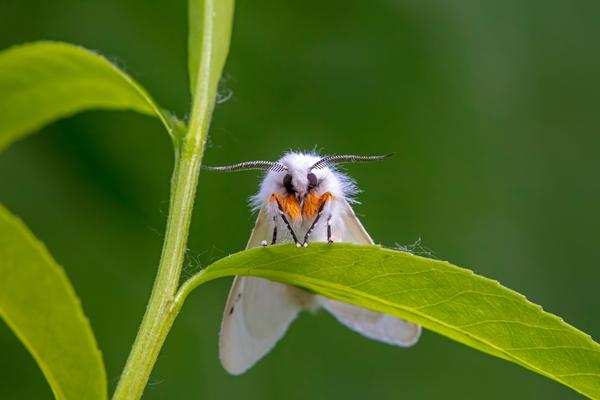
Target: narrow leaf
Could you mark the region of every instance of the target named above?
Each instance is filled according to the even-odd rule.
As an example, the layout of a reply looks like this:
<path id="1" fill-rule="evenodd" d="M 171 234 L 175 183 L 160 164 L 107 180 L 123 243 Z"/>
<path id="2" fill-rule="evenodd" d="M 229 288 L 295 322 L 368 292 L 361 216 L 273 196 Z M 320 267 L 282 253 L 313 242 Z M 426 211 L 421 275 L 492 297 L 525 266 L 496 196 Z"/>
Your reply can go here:
<path id="1" fill-rule="evenodd" d="M 160 109 L 142 87 L 135 82 L 126 74 L 100 55 L 77 46 L 58 42 L 35 42 L 10 48 L 0 53 L 0 151 L 17 140 L 56 120 L 85 110 L 98 109 L 131 110 L 158 117 L 172 136 L 177 124 L 173 117 Z"/>
<path id="2" fill-rule="evenodd" d="M 199 79 L 212 83 L 214 87 L 210 89 L 210 93 L 216 93 L 218 83 L 228 55 L 233 19 L 234 0 L 189 0 L 188 7 L 189 28 L 188 45 L 188 64 L 191 96 L 196 96 L 198 92 L 197 84 L 199 75 L 206 75 Z M 214 94 L 209 99 L 215 99 Z"/>
<path id="3" fill-rule="evenodd" d="M 30 352 L 41 369 L 57 399 L 77 399 L 101 400 L 107 398 L 107 387 L 104 365 L 89 323 L 83 312 L 81 305 L 71 285 L 64 272 L 55 262 L 47 250 L 33 235 L 24 224 L 0 205 L 0 316 Z"/>
<path id="4" fill-rule="evenodd" d="M 250 249 L 219 260 L 201 272 L 184 285 L 180 294 L 182 298 L 200 283 L 220 277 L 234 275 L 250 275 L 299 286 L 322 295 L 399 317 L 422 325 L 426 328 L 481 351 L 515 363 L 561 383 L 593 399 L 600 399 L 600 346 L 587 335 L 529 301 L 523 296 L 502 286 L 497 282 L 445 262 L 416 256 L 375 246 L 358 246 L 347 244 L 313 244 L 305 249 L 289 245 L 281 245 Z"/>

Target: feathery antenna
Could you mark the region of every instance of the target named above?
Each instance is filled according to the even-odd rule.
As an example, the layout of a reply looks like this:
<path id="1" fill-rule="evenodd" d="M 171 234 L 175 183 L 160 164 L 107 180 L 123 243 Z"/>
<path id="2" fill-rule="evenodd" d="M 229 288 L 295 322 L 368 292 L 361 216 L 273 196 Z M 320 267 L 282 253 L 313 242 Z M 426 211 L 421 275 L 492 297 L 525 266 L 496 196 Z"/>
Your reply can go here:
<path id="1" fill-rule="evenodd" d="M 312 166 L 310 169 L 318 169 L 326 167 L 333 164 L 363 162 L 380 161 L 392 156 L 395 153 L 387 153 L 389 154 L 374 156 L 345 155 L 335 155 L 324 157 L 314 164 Z"/>
<path id="2" fill-rule="evenodd" d="M 214 167 L 208 166 L 202 166 L 202 168 L 210 171 L 225 172 L 233 172 L 245 170 L 271 170 L 277 172 L 287 170 L 286 166 L 277 162 L 257 160 L 258 161 L 248 161 L 230 165 L 224 166 L 218 166 Z"/>

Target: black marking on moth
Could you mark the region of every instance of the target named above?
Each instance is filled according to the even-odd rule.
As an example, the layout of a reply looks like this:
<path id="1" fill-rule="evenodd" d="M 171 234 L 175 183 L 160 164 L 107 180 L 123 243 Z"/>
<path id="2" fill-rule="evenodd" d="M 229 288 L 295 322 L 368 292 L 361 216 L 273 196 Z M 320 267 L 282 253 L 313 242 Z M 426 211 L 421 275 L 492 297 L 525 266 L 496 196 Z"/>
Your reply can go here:
<path id="1" fill-rule="evenodd" d="M 315 174 L 311 172 L 307 175 L 308 185 L 308 191 L 310 191 L 315 188 L 318 184 L 318 180 Z"/>
<path id="2" fill-rule="evenodd" d="M 286 189 L 287 193 L 293 194 L 294 192 L 295 194 L 295 189 L 292 183 L 292 175 L 288 174 L 284 175 L 283 184 Z"/>

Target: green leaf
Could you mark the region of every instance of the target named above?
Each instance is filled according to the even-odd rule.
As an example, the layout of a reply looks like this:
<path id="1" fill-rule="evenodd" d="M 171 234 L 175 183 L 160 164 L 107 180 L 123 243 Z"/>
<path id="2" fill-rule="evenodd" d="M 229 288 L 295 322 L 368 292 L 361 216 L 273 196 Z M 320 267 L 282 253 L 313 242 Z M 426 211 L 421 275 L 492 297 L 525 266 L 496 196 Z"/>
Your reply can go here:
<path id="1" fill-rule="evenodd" d="M 188 37 L 188 65 L 190 85 L 190 91 L 193 97 L 198 93 L 197 87 L 199 74 L 209 74 L 208 81 L 214 84 L 212 94 L 216 92 L 217 86 L 228 55 L 233 19 L 234 0 L 189 0 L 188 5 L 189 32 Z M 201 66 L 201 59 L 207 66 Z M 210 96 L 213 101 L 215 96 Z"/>
<path id="2" fill-rule="evenodd" d="M 502 286 L 498 282 L 476 275 L 472 271 L 454 266 L 446 262 L 419 257 L 408 253 L 386 249 L 376 246 L 359 246 L 347 244 L 327 244 L 314 243 L 305 249 L 286 244 L 247 250 L 219 260 L 202 271 L 183 286 L 177 299 L 181 302 L 192 289 L 203 282 L 220 277 L 234 275 L 252 275 L 299 286 L 322 295 L 399 317 L 422 325 L 426 328 L 481 351 L 515 363 L 561 383 L 593 399 L 600 399 L 600 346 L 587 335 L 529 301 L 523 296 Z"/>
<path id="3" fill-rule="evenodd" d="M 107 398 L 107 387 L 104 365 L 91 328 L 73 288 L 63 271 L 52 258 L 48 251 L 33 235 L 22 222 L 0 205 L 0 316 L 30 352 L 41 369 L 57 399 L 86 399 L 91 400 Z"/>
<path id="4" fill-rule="evenodd" d="M 0 151 L 17 140 L 56 120 L 85 110 L 98 109 L 131 110 L 158 117 L 173 137 L 179 124 L 176 119 L 168 113 L 160 109 L 144 89 L 126 74 L 100 55 L 80 47 L 64 43 L 54 42 L 36 42 L 10 48 L 0 53 Z"/>

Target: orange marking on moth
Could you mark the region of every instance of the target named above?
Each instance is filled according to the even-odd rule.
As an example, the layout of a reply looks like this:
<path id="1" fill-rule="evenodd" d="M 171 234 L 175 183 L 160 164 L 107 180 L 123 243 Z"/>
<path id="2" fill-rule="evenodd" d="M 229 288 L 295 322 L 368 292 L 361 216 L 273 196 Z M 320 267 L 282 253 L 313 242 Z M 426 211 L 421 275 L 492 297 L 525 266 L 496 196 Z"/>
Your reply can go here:
<path id="1" fill-rule="evenodd" d="M 303 217 L 307 219 L 313 217 L 317 213 L 319 206 L 319 196 L 313 192 L 310 192 L 305 198 L 303 203 L 302 214 L 303 212 Z"/>
<path id="2" fill-rule="evenodd" d="M 333 199 L 334 197 L 330 192 L 326 192 L 319 196 L 313 192 L 311 192 L 305 197 L 302 211 L 304 219 L 309 219 L 315 217 L 318 212 L 320 207 L 325 203 Z"/>
<path id="3" fill-rule="evenodd" d="M 277 193 L 272 193 L 270 200 L 272 202 L 277 202 L 283 211 L 290 219 L 295 220 L 299 220 L 301 217 L 301 209 L 300 205 L 294 195 L 289 193 L 284 195 L 283 196 Z"/>

